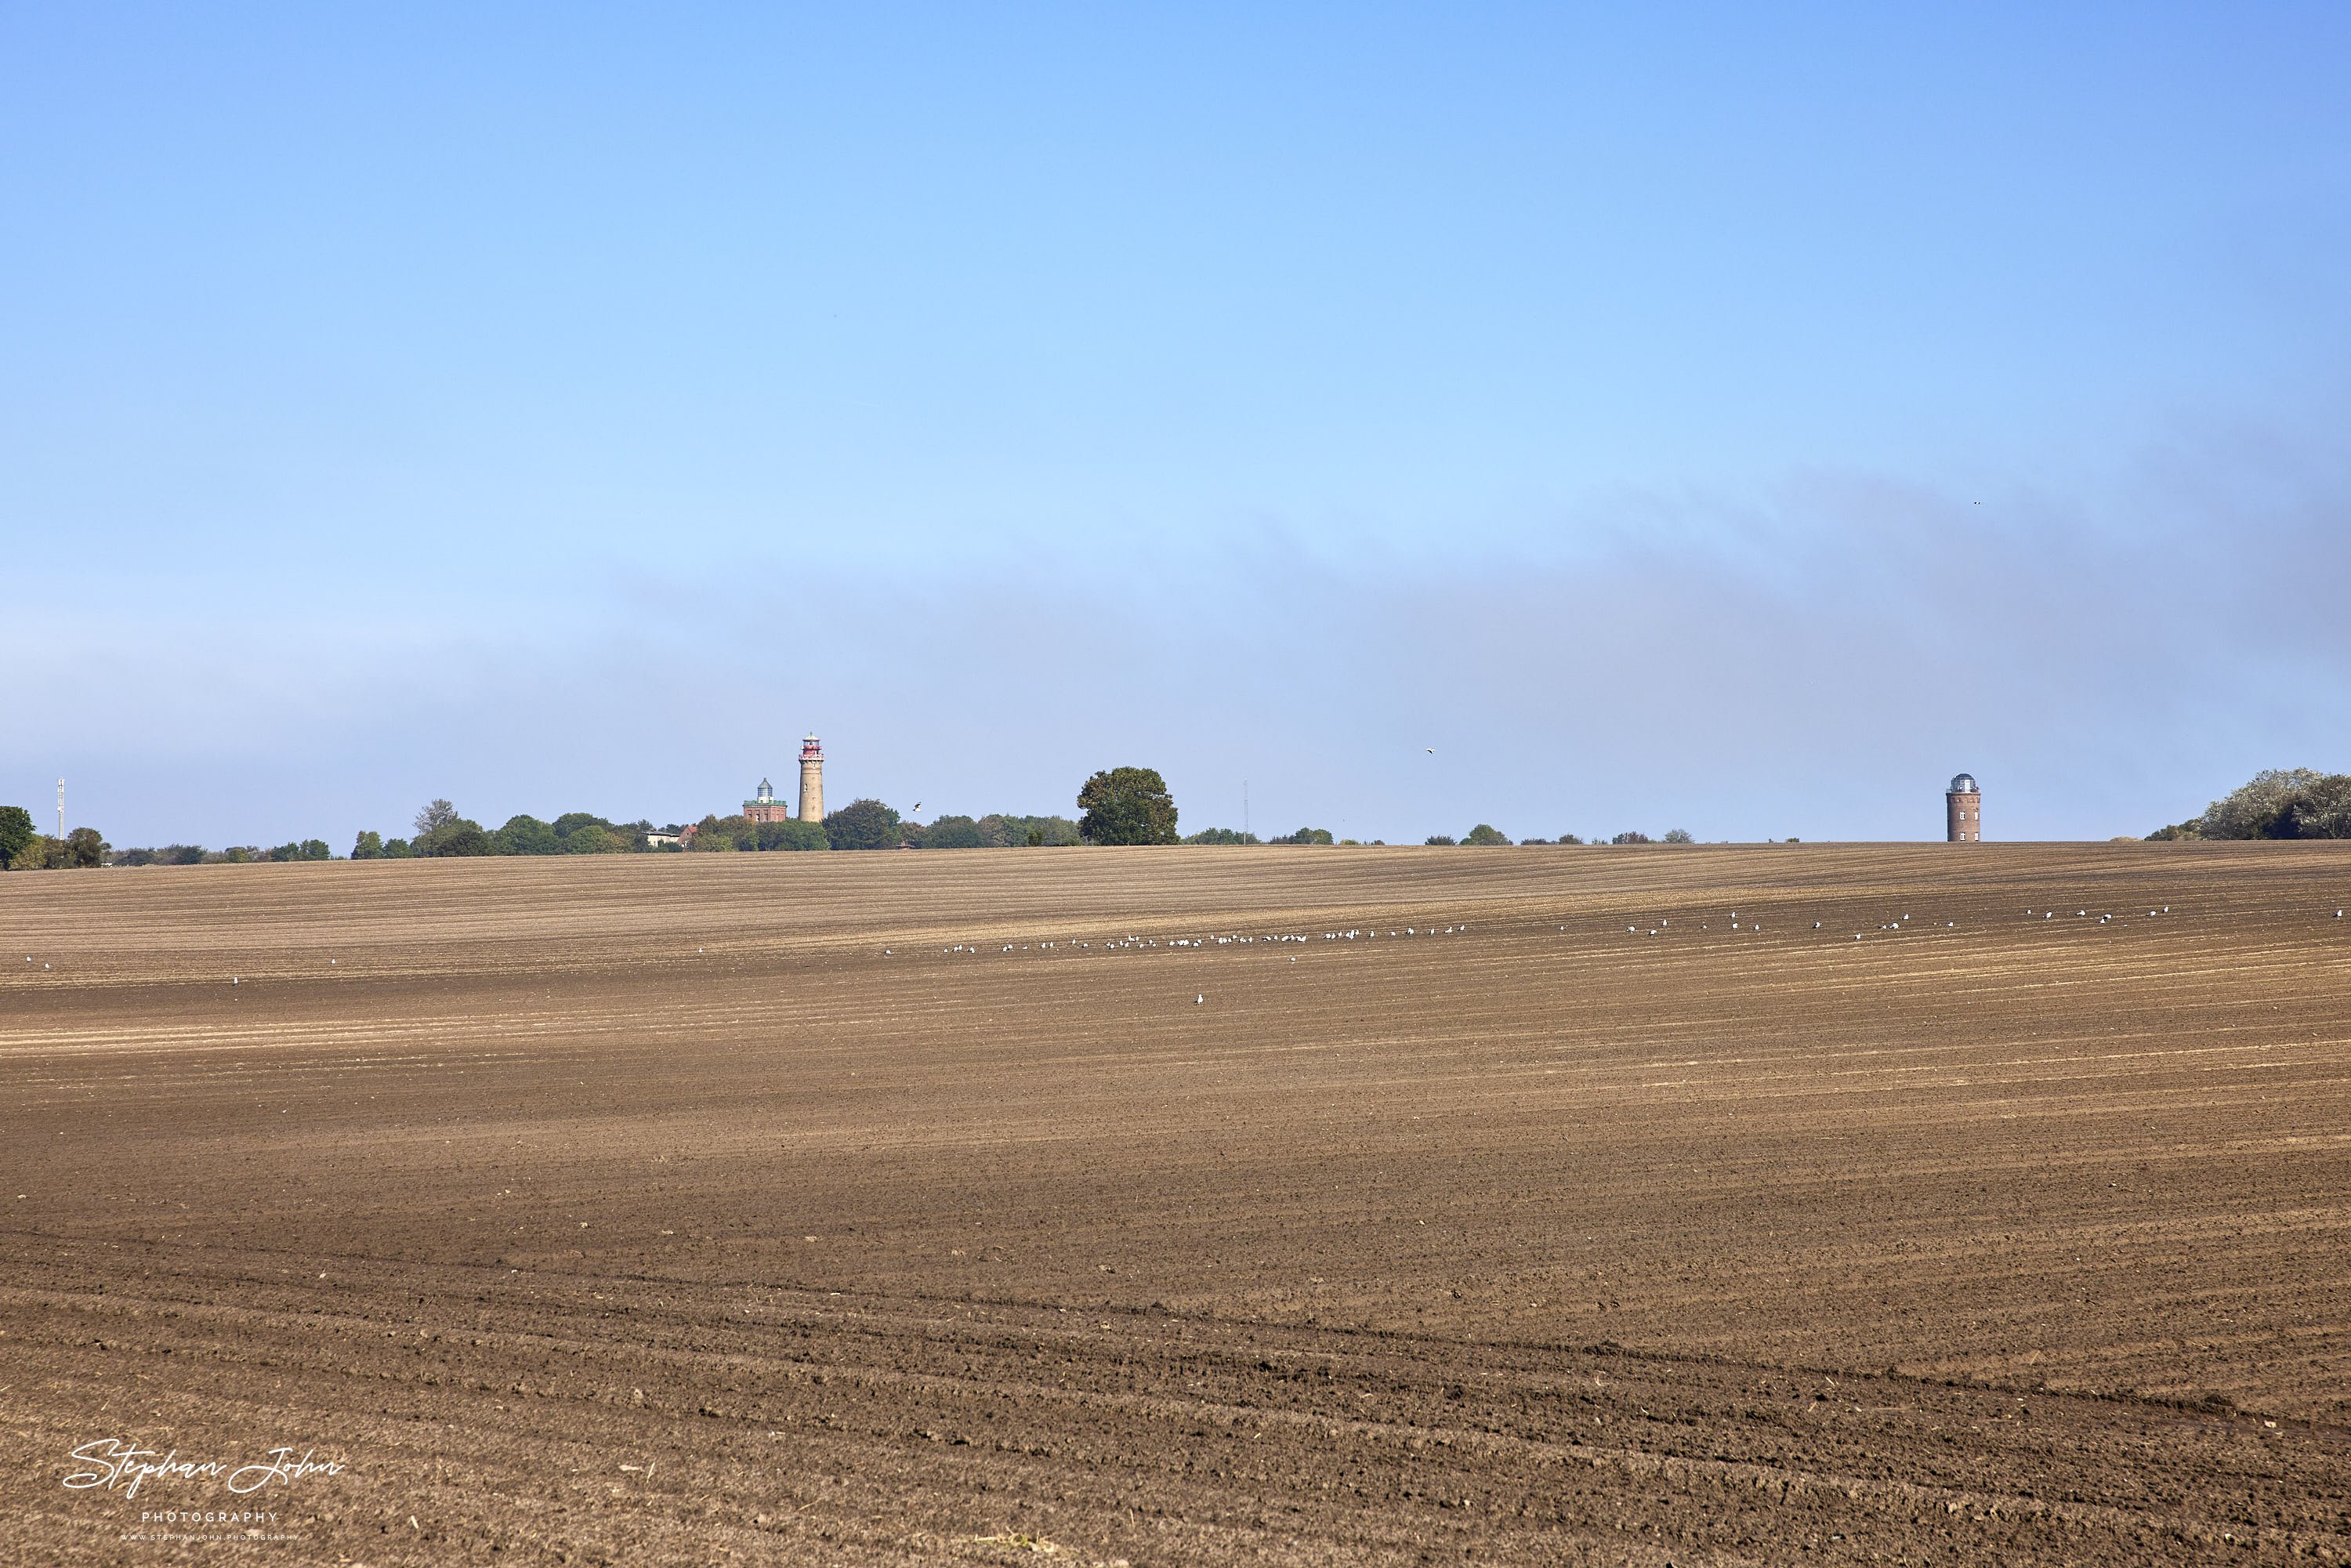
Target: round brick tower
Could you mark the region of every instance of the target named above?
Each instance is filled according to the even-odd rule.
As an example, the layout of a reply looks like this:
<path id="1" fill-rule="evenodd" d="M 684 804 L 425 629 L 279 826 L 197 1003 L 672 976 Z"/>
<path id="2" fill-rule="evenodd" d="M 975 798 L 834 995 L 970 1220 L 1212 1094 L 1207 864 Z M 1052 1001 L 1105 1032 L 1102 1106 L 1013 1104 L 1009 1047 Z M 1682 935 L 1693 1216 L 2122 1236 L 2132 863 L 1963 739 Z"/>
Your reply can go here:
<path id="1" fill-rule="evenodd" d="M 823 755 L 819 738 L 812 734 L 805 737 L 800 755 L 800 779 L 799 800 L 799 817 L 800 821 L 820 822 L 824 816 L 822 768 Z"/>
<path id="2" fill-rule="evenodd" d="M 1980 840 L 1980 791 L 1972 776 L 1963 773 L 1953 778 L 1947 792 L 1947 842 L 1973 842 Z"/>

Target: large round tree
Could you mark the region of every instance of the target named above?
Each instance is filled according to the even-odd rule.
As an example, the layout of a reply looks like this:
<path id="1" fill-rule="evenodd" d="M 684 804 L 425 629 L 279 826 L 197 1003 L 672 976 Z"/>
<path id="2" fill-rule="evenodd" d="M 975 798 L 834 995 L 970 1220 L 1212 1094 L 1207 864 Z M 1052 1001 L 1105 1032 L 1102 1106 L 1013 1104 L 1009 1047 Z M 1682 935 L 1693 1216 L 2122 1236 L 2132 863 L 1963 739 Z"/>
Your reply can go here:
<path id="1" fill-rule="evenodd" d="M 860 799 L 827 815 L 822 825 L 832 851 L 896 849 L 901 840 L 899 813 L 877 800 Z"/>
<path id="2" fill-rule="evenodd" d="M 1154 769 L 1123 767 L 1094 774 L 1086 782 L 1076 800 L 1082 812 L 1079 829 L 1087 841 L 1098 845 L 1176 844 L 1177 810 L 1162 776 Z"/>

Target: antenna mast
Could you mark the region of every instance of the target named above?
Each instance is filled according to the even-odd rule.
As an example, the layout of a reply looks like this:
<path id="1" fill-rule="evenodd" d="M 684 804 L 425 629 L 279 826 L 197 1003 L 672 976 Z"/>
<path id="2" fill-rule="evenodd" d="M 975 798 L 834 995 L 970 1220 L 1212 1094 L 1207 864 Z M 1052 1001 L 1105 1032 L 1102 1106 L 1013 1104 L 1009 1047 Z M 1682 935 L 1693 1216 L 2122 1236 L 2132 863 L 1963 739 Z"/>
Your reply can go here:
<path id="1" fill-rule="evenodd" d="M 61 841 L 66 837 L 65 821 L 65 780 L 61 778 L 57 782 L 57 800 L 58 837 Z"/>

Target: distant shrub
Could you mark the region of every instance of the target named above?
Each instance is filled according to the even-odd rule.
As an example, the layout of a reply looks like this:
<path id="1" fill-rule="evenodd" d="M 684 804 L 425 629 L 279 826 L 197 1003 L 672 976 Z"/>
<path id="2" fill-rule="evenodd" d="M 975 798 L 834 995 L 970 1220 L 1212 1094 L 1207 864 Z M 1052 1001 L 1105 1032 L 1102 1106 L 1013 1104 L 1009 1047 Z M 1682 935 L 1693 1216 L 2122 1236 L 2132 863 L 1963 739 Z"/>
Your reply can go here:
<path id="1" fill-rule="evenodd" d="M 1637 831 L 1619 832 L 1612 838 L 1610 843 L 1617 845 L 1648 844 L 1654 841 L 1646 834 Z"/>
<path id="2" fill-rule="evenodd" d="M 1472 828 L 1461 841 L 1468 846 L 1508 846 L 1511 841 L 1489 824 L 1480 822 Z"/>
<path id="3" fill-rule="evenodd" d="M 1188 845 L 1256 845 L 1263 841 L 1254 833 L 1223 828 L 1211 828 L 1188 835 L 1182 841 Z"/>
<path id="4" fill-rule="evenodd" d="M 1663 841 L 1669 844 L 1688 844 L 1694 841 L 1692 836 L 1687 831 L 1678 828 L 1668 831 L 1663 837 Z"/>
<path id="5" fill-rule="evenodd" d="M 2224 800 L 2211 803 L 2199 817 L 2176 827 L 2187 831 L 2161 830 L 2149 837 L 2193 837 L 2226 840 L 2351 838 L 2351 775 L 2326 775 L 2306 768 L 2263 770 Z"/>
<path id="6" fill-rule="evenodd" d="M 1457 841 L 1448 835 L 1438 834 L 1430 836 L 1425 840 L 1425 844 L 1432 846 L 1454 846 Z"/>

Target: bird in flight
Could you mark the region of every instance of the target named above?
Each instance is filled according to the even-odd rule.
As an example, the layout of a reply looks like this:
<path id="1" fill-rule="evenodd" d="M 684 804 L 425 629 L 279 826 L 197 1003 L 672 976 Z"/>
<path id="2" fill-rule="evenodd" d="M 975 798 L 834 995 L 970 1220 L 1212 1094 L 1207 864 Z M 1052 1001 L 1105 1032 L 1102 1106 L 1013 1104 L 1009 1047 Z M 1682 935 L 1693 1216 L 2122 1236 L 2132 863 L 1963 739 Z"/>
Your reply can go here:
<path id="1" fill-rule="evenodd" d="M 1434 748 L 1426 748 L 1430 755 L 1434 755 Z"/>

